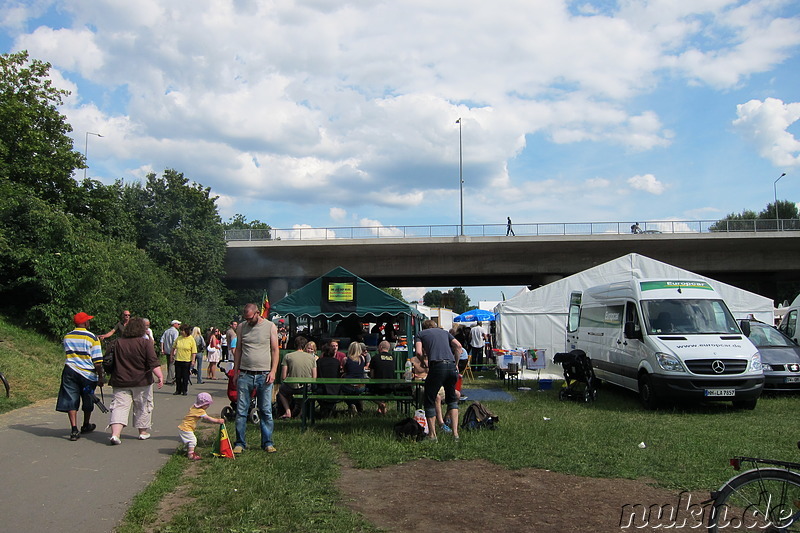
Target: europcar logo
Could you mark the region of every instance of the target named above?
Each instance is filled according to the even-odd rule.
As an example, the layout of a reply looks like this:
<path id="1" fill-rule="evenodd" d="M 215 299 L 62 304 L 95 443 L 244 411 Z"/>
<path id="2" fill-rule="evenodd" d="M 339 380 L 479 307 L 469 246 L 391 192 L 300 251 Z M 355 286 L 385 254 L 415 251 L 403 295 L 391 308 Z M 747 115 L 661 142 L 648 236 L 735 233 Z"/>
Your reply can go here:
<path id="1" fill-rule="evenodd" d="M 713 291 L 713 289 L 707 282 L 699 281 L 694 282 L 692 281 L 647 281 L 643 282 L 640 282 L 641 291 L 671 289 L 694 289 L 709 290 Z"/>

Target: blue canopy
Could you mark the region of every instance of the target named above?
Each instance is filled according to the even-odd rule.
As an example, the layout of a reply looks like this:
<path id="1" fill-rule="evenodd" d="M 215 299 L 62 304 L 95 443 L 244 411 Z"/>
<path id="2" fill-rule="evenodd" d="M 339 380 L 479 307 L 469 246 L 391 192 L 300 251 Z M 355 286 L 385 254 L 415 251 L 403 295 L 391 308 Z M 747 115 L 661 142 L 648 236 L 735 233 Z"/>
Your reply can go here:
<path id="1" fill-rule="evenodd" d="M 473 309 L 457 316 L 452 320 L 455 322 L 481 322 L 494 321 L 496 317 L 495 313 L 481 309 Z"/>

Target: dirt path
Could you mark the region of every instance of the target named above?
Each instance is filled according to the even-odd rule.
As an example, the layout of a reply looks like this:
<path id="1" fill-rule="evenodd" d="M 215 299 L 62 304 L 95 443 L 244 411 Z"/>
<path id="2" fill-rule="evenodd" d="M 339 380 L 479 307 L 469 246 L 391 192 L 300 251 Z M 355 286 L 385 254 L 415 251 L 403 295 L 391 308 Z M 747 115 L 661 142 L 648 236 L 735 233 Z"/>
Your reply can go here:
<path id="1" fill-rule="evenodd" d="M 659 531 L 666 528 L 689 531 L 703 530 L 697 520 L 703 510 L 699 504 L 708 497 L 707 493 L 679 494 L 655 488 L 641 481 L 586 478 L 533 469 L 512 471 L 485 461 L 447 461 L 420 460 L 397 466 L 375 469 L 357 469 L 345 464 L 338 484 L 348 506 L 363 515 L 372 523 L 393 532 L 434 531 L 441 533 L 467 533 L 473 531 L 595 533 L 630 531 Z M 652 505 L 664 506 L 669 504 L 678 511 L 672 516 L 658 520 L 655 514 L 645 519 Z M 621 517 L 628 527 L 621 528 Z"/>

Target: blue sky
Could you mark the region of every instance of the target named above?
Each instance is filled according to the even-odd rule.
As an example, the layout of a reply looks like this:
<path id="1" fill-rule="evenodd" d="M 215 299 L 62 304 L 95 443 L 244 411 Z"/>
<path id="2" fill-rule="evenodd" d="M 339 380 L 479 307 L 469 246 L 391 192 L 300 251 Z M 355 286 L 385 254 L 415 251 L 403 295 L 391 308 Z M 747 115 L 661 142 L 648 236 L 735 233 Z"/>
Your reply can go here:
<path id="1" fill-rule="evenodd" d="M 517 223 L 580 221 L 645 221 L 713 219 L 745 209 L 762 210 L 773 198 L 773 180 L 786 171 L 778 186 L 778 198 L 800 202 L 800 4 L 790 0 L 737 1 L 717 0 L 590 1 L 520 0 L 489 3 L 471 0 L 335 2 L 321 0 L 262 2 L 256 0 L 28 1 L 6 0 L 0 7 L 0 48 L 4 53 L 26 49 L 32 57 L 51 62 L 54 81 L 72 92 L 62 110 L 73 127 L 76 150 L 84 151 L 87 131 L 104 135 L 88 137 L 88 176 L 107 182 L 140 180 L 149 172 L 173 168 L 214 191 L 223 219 L 239 213 L 279 228 L 458 224 L 460 216 L 458 190 L 459 116 L 462 120 L 465 223 L 502 224 L 508 215 Z M 468 290 L 473 299 L 500 299 L 499 288 L 480 293 Z"/>

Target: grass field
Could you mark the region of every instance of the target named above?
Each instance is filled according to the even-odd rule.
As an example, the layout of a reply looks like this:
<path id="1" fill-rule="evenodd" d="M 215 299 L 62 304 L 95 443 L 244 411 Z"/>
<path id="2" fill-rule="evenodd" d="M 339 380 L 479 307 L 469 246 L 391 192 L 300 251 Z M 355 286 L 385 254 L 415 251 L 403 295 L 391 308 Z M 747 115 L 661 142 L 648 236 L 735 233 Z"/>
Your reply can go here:
<path id="1" fill-rule="evenodd" d="M 602 389 L 596 404 L 559 402 L 556 391 L 513 392 L 513 402 L 484 402 L 500 419 L 500 430 L 464 433 L 457 447 L 445 436 L 436 445 L 396 441 L 391 428 L 398 417 L 378 418 L 371 415 L 322 421 L 303 434 L 297 422 L 277 422 L 275 437 L 280 453 L 270 456 L 255 451 L 234 460 L 203 461 L 196 476 L 179 476 L 189 462 L 182 456 L 174 455 L 152 486 L 134 504 L 121 531 L 141 531 L 156 517 L 153 502 L 184 484 L 185 504 L 172 515 L 169 531 L 269 530 L 280 531 L 371 531 L 375 529 L 342 507 L 334 482 L 337 476 L 336 457 L 343 453 L 359 468 L 373 468 L 425 458 L 441 461 L 484 458 L 504 469 L 532 467 L 591 477 L 644 479 L 667 489 L 708 491 L 718 487 L 732 475 L 727 459 L 738 454 L 797 460 L 796 396 L 771 396 L 762 398 L 754 411 L 742 411 L 723 404 L 680 410 L 643 411 L 634 395 L 612 387 Z M 500 383 L 487 377 L 479 382 L 484 388 L 499 387 Z M 257 429 L 251 426 L 249 440 L 258 440 Z M 210 436 L 203 447 L 207 453 L 212 444 Z"/>
<path id="2" fill-rule="evenodd" d="M 39 335 L 9 324 L 4 318 L 0 317 L 0 369 L 10 383 L 11 393 L 9 399 L 0 393 L 0 414 L 46 398 L 54 398 L 58 391 L 61 372 L 64 365 L 64 351 L 60 344 L 49 340 Z"/>
<path id="3" fill-rule="evenodd" d="M 732 455 L 751 455 L 791 461 L 798 460 L 797 406 L 800 396 L 763 396 L 754 411 L 736 410 L 728 402 L 687 409 L 642 410 L 634 394 L 612 387 L 601 388 L 597 402 L 588 404 L 558 400 L 558 388 L 542 392 L 534 390 L 513 392 L 514 402 L 484 402 L 500 419 L 500 430 L 464 433 L 458 447 L 444 435 L 436 445 L 396 441 L 391 430 L 399 415 L 379 418 L 372 415 L 319 421 L 311 430 L 301 433 L 298 422 L 276 422 L 275 439 L 279 454 L 249 452 L 234 460 L 207 460 L 191 465 L 182 453 L 174 455 L 157 475 L 155 481 L 135 500 L 120 530 L 129 533 L 154 529 L 159 501 L 178 500 L 165 522 L 159 517 L 157 531 L 334 531 L 375 531 L 373 527 L 341 504 L 343 497 L 334 485 L 338 475 L 337 458 L 346 455 L 357 468 L 372 468 L 411 461 L 424 457 L 439 461 L 485 459 L 510 470 L 531 467 L 590 477 L 644 479 L 667 489 L 707 491 L 718 487 L 733 474 L 727 462 Z M 64 357 L 58 344 L 0 323 L 0 368 L 9 376 L 13 389 L 11 401 L 0 397 L 0 413 L 55 394 Z M 503 384 L 488 374 L 465 387 L 500 388 Z M 208 457 L 212 443 L 213 427 L 197 449 Z M 258 442 L 257 428 L 251 426 L 248 441 Z"/>

